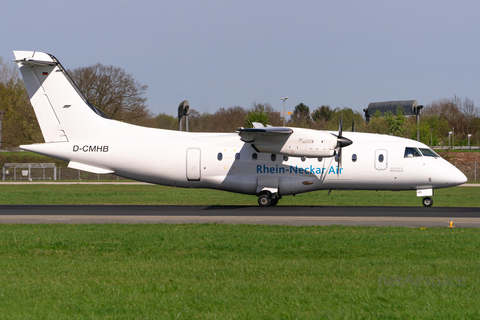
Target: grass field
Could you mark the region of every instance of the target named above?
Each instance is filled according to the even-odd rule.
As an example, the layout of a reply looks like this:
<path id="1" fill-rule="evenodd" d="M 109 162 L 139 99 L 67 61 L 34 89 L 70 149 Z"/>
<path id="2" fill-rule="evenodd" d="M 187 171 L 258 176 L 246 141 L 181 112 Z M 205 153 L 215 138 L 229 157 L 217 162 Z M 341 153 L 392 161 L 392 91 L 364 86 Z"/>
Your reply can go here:
<path id="1" fill-rule="evenodd" d="M 207 189 L 188 189 L 149 185 L 37 185 L 0 185 L 0 204 L 120 204 L 145 205 L 257 205 L 257 197 Z M 416 197 L 415 191 L 394 192 L 390 191 L 334 191 L 328 196 L 328 191 L 317 191 L 308 193 L 284 197 L 279 201 L 279 205 L 335 206 L 339 205 L 350 206 L 369 206 L 373 205 L 386 206 L 422 206 L 421 199 Z M 475 207 L 480 206 L 480 188 L 472 187 L 456 187 L 452 188 L 435 190 L 434 201 L 434 206 L 451 207 Z"/>
<path id="2" fill-rule="evenodd" d="M 314 226 L 298 227 L 293 226 L 192 224 L 180 225 L 153 224 L 9 225 L 0 225 L 0 319 L 124 318 L 273 319 L 403 319 L 408 318 L 437 319 L 480 318 L 480 282 L 479 229 Z M 256 197 L 204 189 L 185 189 L 144 185 L 0 185 L 0 204 L 147 204 L 256 205 Z M 282 198 L 280 205 L 383 205 L 422 206 L 414 192 L 333 191 L 329 197 L 326 190 Z M 480 189 L 475 187 L 458 187 L 435 191 L 434 206 L 479 206 L 478 194 Z"/>
<path id="3" fill-rule="evenodd" d="M 0 319 L 60 318 L 165 318 L 234 319 L 243 318 L 378 319 L 455 319 L 480 317 L 480 286 L 479 229 L 473 229 L 366 227 L 306 227 L 250 225 L 0 225 Z"/>

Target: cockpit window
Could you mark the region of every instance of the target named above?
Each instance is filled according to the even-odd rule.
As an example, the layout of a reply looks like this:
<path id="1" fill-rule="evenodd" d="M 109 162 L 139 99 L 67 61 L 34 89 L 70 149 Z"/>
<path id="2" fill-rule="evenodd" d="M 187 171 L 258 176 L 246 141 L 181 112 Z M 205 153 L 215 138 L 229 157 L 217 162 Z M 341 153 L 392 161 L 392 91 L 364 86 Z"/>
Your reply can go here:
<path id="1" fill-rule="evenodd" d="M 435 157 L 439 157 L 439 155 L 437 154 L 432 150 L 428 148 L 420 148 L 421 153 L 425 156 Z"/>
<path id="2" fill-rule="evenodd" d="M 404 156 L 405 158 L 416 157 L 420 157 L 422 156 L 420 152 L 417 148 L 406 147 Z"/>

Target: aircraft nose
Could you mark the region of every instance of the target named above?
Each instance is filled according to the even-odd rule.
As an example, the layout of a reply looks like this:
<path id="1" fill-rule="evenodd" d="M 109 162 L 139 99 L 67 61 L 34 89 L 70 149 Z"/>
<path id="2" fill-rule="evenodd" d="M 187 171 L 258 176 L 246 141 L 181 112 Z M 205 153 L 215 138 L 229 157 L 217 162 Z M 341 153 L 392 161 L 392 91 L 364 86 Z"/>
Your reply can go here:
<path id="1" fill-rule="evenodd" d="M 455 168 L 456 169 L 454 173 L 454 181 L 455 185 L 459 185 L 463 184 L 467 182 L 467 178 L 459 169 Z"/>

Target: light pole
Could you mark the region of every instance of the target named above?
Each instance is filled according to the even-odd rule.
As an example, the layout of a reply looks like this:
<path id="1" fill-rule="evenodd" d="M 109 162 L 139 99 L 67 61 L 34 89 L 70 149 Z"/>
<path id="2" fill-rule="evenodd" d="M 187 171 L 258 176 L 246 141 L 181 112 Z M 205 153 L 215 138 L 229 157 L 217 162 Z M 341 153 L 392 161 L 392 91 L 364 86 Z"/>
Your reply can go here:
<path id="1" fill-rule="evenodd" d="M 470 150 L 470 138 L 472 135 L 473 134 L 469 134 L 467 135 L 468 139 L 468 146 Z"/>
<path id="2" fill-rule="evenodd" d="M 285 101 L 289 98 L 287 97 L 283 98 L 280 99 L 283 101 L 283 127 L 285 127 L 285 120 L 286 116 L 285 107 Z"/>
<path id="3" fill-rule="evenodd" d="M 452 128 L 452 147 L 453 151 L 455 147 L 454 144 L 454 128 Z"/>
<path id="4" fill-rule="evenodd" d="M 451 142 L 450 144 L 451 140 L 450 137 L 452 135 L 452 131 L 448 132 L 449 136 L 448 135 L 449 143 L 449 149 L 451 149 Z"/>

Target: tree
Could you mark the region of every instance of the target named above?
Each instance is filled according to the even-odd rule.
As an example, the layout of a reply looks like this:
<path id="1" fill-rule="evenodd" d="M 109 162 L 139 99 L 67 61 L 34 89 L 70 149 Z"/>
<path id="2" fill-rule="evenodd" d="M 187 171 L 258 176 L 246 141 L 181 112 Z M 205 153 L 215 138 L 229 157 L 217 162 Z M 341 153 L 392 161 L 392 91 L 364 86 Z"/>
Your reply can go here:
<path id="1" fill-rule="evenodd" d="M 178 130 L 178 118 L 174 117 L 175 116 L 168 115 L 165 113 L 160 113 L 154 118 L 156 125 L 155 127 L 163 129 L 176 130 Z"/>
<path id="2" fill-rule="evenodd" d="M 214 114 L 206 113 L 201 114 L 197 111 L 193 109 L 190 109 L 190 131 L 195 132 L 233 132 L 236 128 L 245 126 L 245 119 L 247 112 L 242 106 L 234 106 L 229 108 L 219 108 Z"/>
<path id="3" fill-rule="evenodd" d="M 300 127 L 306 127 L 306 128 L 310 127 L 311 122 L 310 111 L 309 107 L 303 103 L 299 103 L 295 108 L 291 116 L 289 123 L 289 125 Z"/>
<path id="4" fill-rule="evenodd" d="M 269 122 L 269 117 L 267 112 L 263 111 L 257 111 L 251 110 L 251 112 L 250 110 L 245 118 L 246 127 L 249 128 L 253 128 L 253 122 L 255 122 L 262 123 L 265 127 Z"/>
<path id="5" fill-rule="evenodd" d="M 283 118 L 280 112 L 276 111 L 269 103 L 263 103 L 253 102 L 252 107 L 248 110 L 251 112 L 256 112 L 258 113 L 263 112 L 267 114 L 268 116 L 268 124 L 272 125 L 273 126 L 282 126 L 283 124 Z"/>
<path id="6" fill-rule="evenodd" d="M 334 111 L 330 109 L 330 106 L 326 105 L 322 105 L 322 106 L 313 111 L 312 116 L 313 121 L 318 122 L 316 121 L 323 120 L 327 122 L 331 119 L 333 112 Z"/>
<path id="7" fill-rule="evenodd" d="M 388 134 L 398 136 L 403 136 L 407 132 L 407 128 L 405 125 L 406 121 L 406 117 L 402 108 L 398 106 L 397 110 L 396 115 L 392 114 L 389 110 L 385 115 L 386 121 L 388 128 Z"/>
<path id="8" fill-rule="evenodd" d="M 141 84 L 122 68 L 97 63 L 97 64 L 86 67 L 77 68 L 69 72 L 72 78 L 88 100 L 96 107 L 113 119 L 140 125 L 152 125 L 151 119 L 153 118 L 146 104 L 147 98 L 144 96 L 148 87 L 149 86 Z"/>
<path id="9" fill-rule="evenodd" d="M 17 147 L 22 144 L 29 144 L 41 142 L 43 141 L 39 125 L 30 103 L 28 95 L 25 89 L 23 81 L 19 78 L 18 67 L 13 63 L 7 63 L 0 56 L 0 104 L 4 112 L 2 124 L 2 147 Z"/>
<path id="10" fill-rule="evenodd" d="M 327 124 L 326 129 L 334 131 L 339 131 L 339 126 L 343 118 L 343 131 L 353 131 L 353 129 L 356 131 L 364 131 L 366 126 L 365 121 L 362 116 L 358 111 L 353 111 L 353 109 L 346 107 L 342 108 L 338 107 L 332 111 L 329 122 Z"/>
<path id="11" fill-rule="evenodd" d="M 368 131 L 372 133 L 386 134 L 388 131 L 388 126 L 386 120 L 386 118 L 381 116 L 381 114 L 379 110 L 377 110 L 374 115 L 370 120 L 369 124 L 368 125 Z"/>

